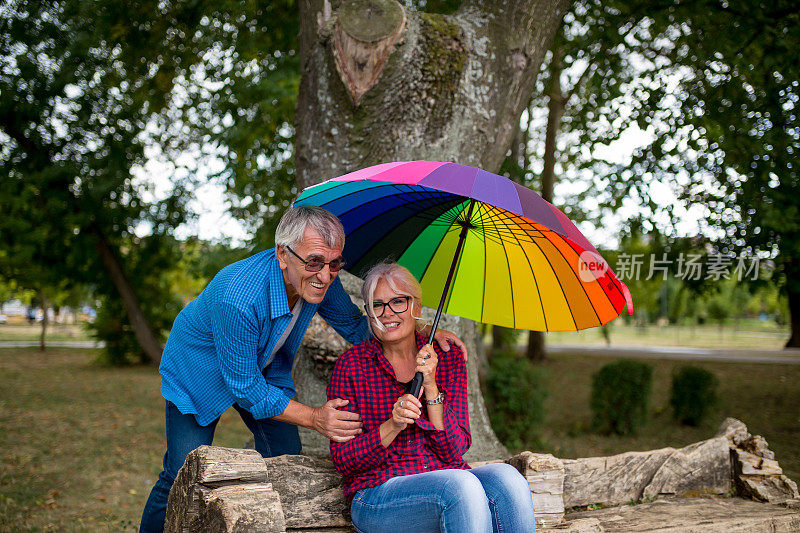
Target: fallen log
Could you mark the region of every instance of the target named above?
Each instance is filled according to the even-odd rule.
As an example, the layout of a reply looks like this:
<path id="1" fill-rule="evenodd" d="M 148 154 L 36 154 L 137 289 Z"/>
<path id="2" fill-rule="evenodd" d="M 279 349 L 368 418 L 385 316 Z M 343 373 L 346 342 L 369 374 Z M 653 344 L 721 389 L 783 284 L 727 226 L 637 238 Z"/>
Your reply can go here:
<path id="1" fill-rule="evenodd" d="M 564 522 L 565 508 L 599 504 L 606 506 L 634 503 L 649 499 L 697 494 L 730 494 L 735 488 L 742 497 L 794 507 L 800 502 L 796 484 L 785 476 L 763 437 L 750 435 L 742 422 L 728 418 L 722 425 L 716 437 L 678 449 L 666 448 L 649 452 L 631 452 L 609 457 L 567 460 L 525 451 L 506 460 L 520 471 L 530 483 L 538 531 L 604 532 L 603 520 L 639 520 L 638 515 L 627 511 L 602 519 L 577 513 Z M 260 532 L 353 532 L 339 476 L 329 460 L 298 455 L 264 459 L 255 451 L 202 446 L 188 456 L 170 493 L 165 531 L 170 533 L 251 531 Z M 724 522 L 733 528 L 751 524 L 757 531 L 774 526 L 779 531 L 798 523 L 800 515 L 795 508 L 776 522 L 761 518 L 753 522 Z M 690 531 L 724 531 L 703 526 L 703 512 L 714 518 L 721 508 L 737 508 L 742 499 L 735 499 L 737 503 L 708 505 L 705 511 L 692 510 L 698 523 L 686 524 Z M 651 506 L 648 520 L 663 507 Z M 642 527 L 633 530 L 647 530 L 645 515 L 641 515 Z M 760 507 L 744 506 L 755 514 Z M 664 514 L 664 520 L 672 520 L 672 514 Z"/>

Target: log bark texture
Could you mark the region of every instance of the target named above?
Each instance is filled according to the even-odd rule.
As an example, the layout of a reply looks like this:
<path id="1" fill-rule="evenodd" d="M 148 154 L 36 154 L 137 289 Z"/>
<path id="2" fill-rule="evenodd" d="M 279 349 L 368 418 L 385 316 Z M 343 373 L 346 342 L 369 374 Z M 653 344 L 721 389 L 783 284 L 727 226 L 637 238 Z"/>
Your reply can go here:
<path id="1" fill-rule="evenodd" d="M 247 531 L 269 533 L 285 531 L 285 523 L 279 495 L 267 481 L 267 468 L 261 455 L 254 450 L 245 450 L 208 446 L 201 446 L 189 454 L 174 483 L 168 499 L 165 527 L 166 533 L 186 533 Z"/>
<path id="2" fill-rule="evenodd" d="M 796 501 L 800 496 L 797 485 L 794 481 L 785 476 L 775 457 L 774 452 L 768 449 L 768 443 L 762 436 L 749 434 L 745 425 L 740 421 L 729 417 L 721 425 L 716 435 L 728 439 L 731 456 L 734 482 L 737 492 L 740 496 L 760 501 L 774 503 L 781 503 L 789 501 Z"/>
<path id="3" fill-rule="evenodd" d="M 634 502 L 664 494 L 682 495 L 693 491 L 703 493 L 707 492 L 721 494 L 730 492 L 732 487 L 728 441 L 723 436 L 696 443 L 681 449 L 667 448 L 645 452 L 630 452 L 608 457 L 583 458 L 574 460 L 563 460 L 565 469 L 564 498 L 564 507 L 574 507 L 594 504 L 613 505 Z"/>
<path id="4" fill-rule="evenodd" d="M 330 461 L 299 455 L 286 455 L 278 457 L 265 459 L 267 478 L 284 502 L 284 515 L 287 528 L 302 528 L 312 526 L 319 528 L 337 528 L 350 527 L 351 522 L 349 509 L 346 503 L 341 485 L 341 477 L 335 469 Z"/>
<path id="5" fill-rule="evenodd" d="M 727 418 L 716 437 L 678 450 L 667 449 L 602 458 L 562 460 L 547 454 L 525 452 L 505 460 L 524 474 L 531 488 L 537 522 L 537 531 L 584 533 L 607 531 L 693 531 L 700 532 L 757 531 L 797 531 L 800 526 L 800 505 L 795 484 L 783 476 L 763 438 L 751 436 L 741 421 Z M 172 489 L 168 503 L 166 532 L 202 531 L 212 533 L 223 531 L 284 531 L 316 533 L 353 532 L 340 478 L 329 461 L 305 456 L 286 456 L 263 459 L 254 450 L 236 450 L 203 446 L 189 454 Z M 731 466 L 728 449 L 739 452 L 749 466 L 739 468 L 735 480 L 754 484 L 759 493 L 739 493 L 744 497 L 781 502 L 781 506 L 712 495 L 713 491 L 730 493 Z M 609 492 L 622 505 L 597 511 L 564 513 L 564 504 L 579 498 L 593 503 L 610 502 Z M 590 488 L 600 491 L 595 495 L 575 495 L 574 465 L 601 465 L 585 478 Z M 710 457 L 715 465 L 720 456 L 725 456 L 726 476 L 707 475 L 717 471 L 702 462 Z M 630 506 L 637 495 L 658 496 L 656 502 Z M 658 465 L 650 474 L 643 470 L 642 464 Z M 641 474 L 642 478 L 631 482 L 631 478 Z M 699 494 L 704 498 L 687 498 Z M 619 484 L 620 490 L 609 490 Z"/>
<path id="6" fill-rule="evenodd" d="M 568 531 L 572 533 L 628 532 L 690 533 L 785 533 L 800 531 L 800 512 L 796 509 L 733 498 L 708 497 L 704 498 L 680 498 L 672 497 L 638 505 L 626 505 L 568 515 L 569 521 L 564 528 L 537 529 L 537 533 L 552 533 Z M 583 527 L 569 527 L 581 522 Z"/>
<path id="7" fill-rule="evenodd" d="M 563 520 L 565 511 L 563 495 L 565 472 L 563 462 L 550 454 L 540 454 L 529 452 L 524 452 L 510 458 L 506 462 L 517 468 L 525 477 L 529 484 L 531 490 L 535 513 L 535 520 L 537 528 L 559 525 Z"/>

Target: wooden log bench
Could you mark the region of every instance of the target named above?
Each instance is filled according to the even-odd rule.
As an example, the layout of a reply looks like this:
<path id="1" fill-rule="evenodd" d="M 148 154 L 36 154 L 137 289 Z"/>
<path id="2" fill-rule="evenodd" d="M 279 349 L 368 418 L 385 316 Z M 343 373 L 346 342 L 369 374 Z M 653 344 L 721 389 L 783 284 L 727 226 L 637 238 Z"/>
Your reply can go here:
<path id="1" fill-rule="evenodd" d="M 784 476 L 763 438 L 750 435 L 741 421 L 726 419 L 716 437 L 679 449 L 668 448 L 646 452 L 631 452 L 610 457 L 563 460 L 548 454 L 524 452 L 505 460 L 519 470 L 529 482 L 536 512 L 537 531 L 644 531 L 656 528 L 658 512 L 674 523 L 675 531 L 799 531 L 800 525 L 797 485 Z M 264 459 L 254 450 L 202 446 L 189 454 L 170 492 L 165 531 L 170 533 L 187 532 L 354 532 L 341 487 L 341 479 L 329 460 L 298 455 Z M 624 505 L 658 498 L 660 503 L 649 507 Z M 745 498 L 712 498 L 708 496 L 729 494 L 735 490 Z M 717 519 L 726 512 L 734 513 L 734 522 Z M 598 511 L 580 511 L 588 505 L 609 507 Z M 704 498 L 689 500 L 675 497 L 701 494 Z M 565 516 L 570 507 L 579 509 Z M 737 527 L 725 529 L 722 524 Z"/>

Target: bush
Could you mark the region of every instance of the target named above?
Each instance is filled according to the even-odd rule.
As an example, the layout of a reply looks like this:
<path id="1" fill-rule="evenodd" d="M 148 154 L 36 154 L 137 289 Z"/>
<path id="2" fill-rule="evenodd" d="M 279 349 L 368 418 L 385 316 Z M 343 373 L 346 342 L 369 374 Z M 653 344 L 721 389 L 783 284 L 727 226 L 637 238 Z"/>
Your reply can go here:
<path id="1" fill-rule="evenodd" d="M 592 425 L 594 430 L 601 433 L 615 433 L 621 435 L 633 434 L 645 423 L 652 383 L 652 366 L 645 363 L 629 360 L 622 360 L 605 365 L 593 376 L 592 384 L 591 407 L 593 416 Z"/>
<path id="2" fill-rule="evenodd" d="M 489 358 L 489 368 L 485 383 L 485 393 L 484 397 L 492 426 L 498 438 L 510 449 L 519 449 L 539 443 L 545 418 L 545 402 L 548 395 L 546 370 L 535 366 L 528 359 L 521 359 L 509 354 L 499 354 Z"/>
<path id="3" fill-rule="evenodd" d="M 717 401 L 717 387 L 718 381 L 712 372 L 699 367 L 691 366 L 682 366 L 673 374 L 672 385 L 672 393 L 670 401 L 674 411 L 675 420 L 685 425 L 696 426 L 700 424 Z"/>

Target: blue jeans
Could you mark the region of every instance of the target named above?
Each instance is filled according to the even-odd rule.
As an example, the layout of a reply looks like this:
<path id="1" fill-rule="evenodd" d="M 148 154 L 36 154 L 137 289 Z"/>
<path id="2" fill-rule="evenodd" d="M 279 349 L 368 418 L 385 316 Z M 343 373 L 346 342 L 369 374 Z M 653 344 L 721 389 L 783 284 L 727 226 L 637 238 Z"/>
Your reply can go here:
<path id="1" fill-rule="evenodd" d="M 139 532 L 162 532 L 164 528 L 166 509 L 169 492 L 176 477 L 188 454 L 201 445 L 211 445 L 219 418 L 207 426 L 199 426 L 193 414 L 183 415 L 172 402 L 166 401 L 166 426 L 167 448 L 163 461 L 163 468 L 150 494 L 145 506 Z M 271 457 L 279 455 L 300 453 L 301 447 L 297 426 L 269 419 L 257 420 L 246 410 L 234 403 L 235 408 L 254 436 L 255 448 L 264 457 Z"/>
<path id="2" fill-rule="evenodd" d="M 355 495 L 351 507 L 353 524 L 359 533 L 380 532 L 449 532 L 460 533 L 535 532 L 533 503 L 528 481 L 513 467 L 504 463 L 493 463 L 467 470 L 449 469 L 391 478 L 379 486 L 358 491 Z"/>

